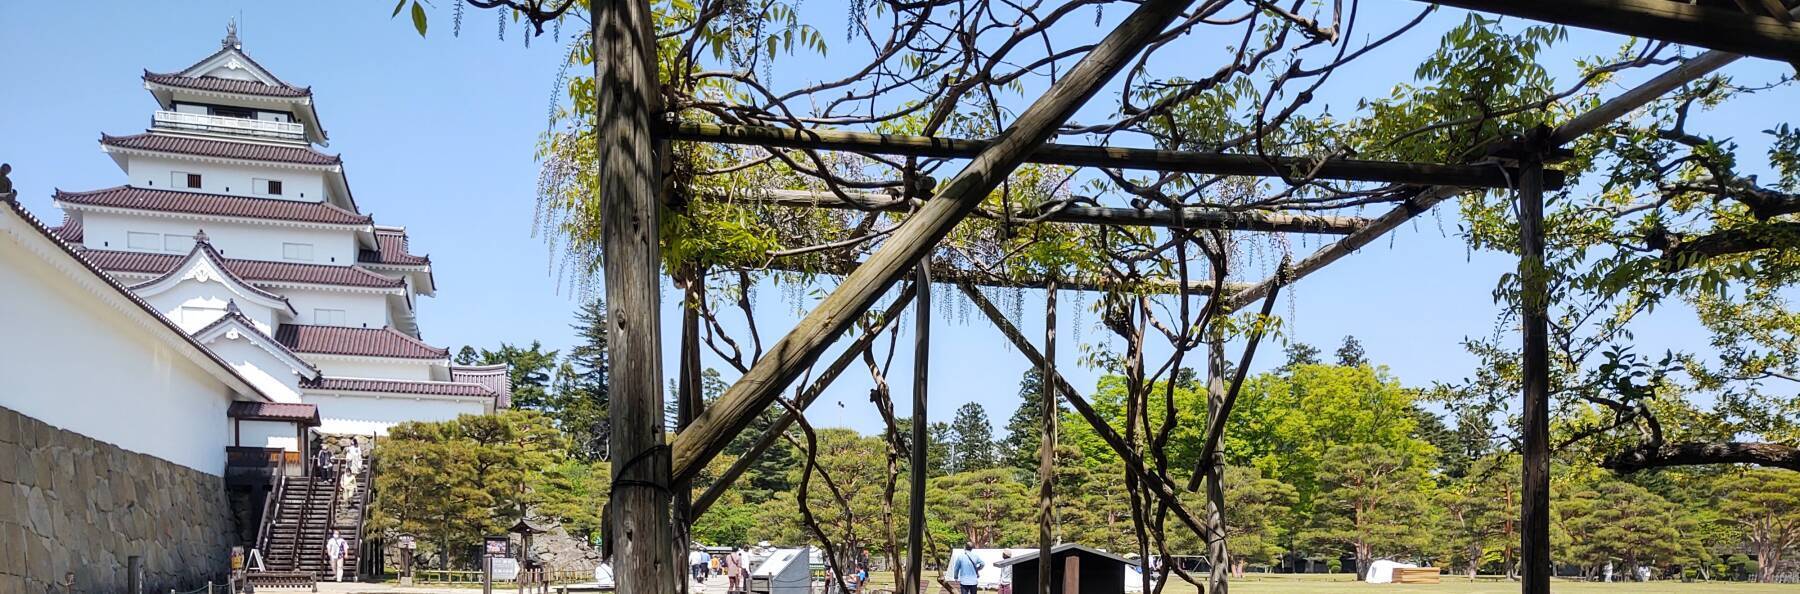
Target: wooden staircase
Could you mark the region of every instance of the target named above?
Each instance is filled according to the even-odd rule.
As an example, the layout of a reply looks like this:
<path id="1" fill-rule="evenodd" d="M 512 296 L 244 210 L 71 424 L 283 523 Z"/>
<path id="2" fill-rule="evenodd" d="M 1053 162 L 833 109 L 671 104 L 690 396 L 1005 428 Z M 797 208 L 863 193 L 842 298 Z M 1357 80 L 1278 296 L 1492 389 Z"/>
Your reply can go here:
<path id="1" fill-rule="evenodd" d="M 309 476 L 284 478 L 271 495 L 270 511 L 265 515 L 258 539 L 258 548 L 263 554 L 266 571 L 249 573 L 250 582 L 260 587 L 312 587 L 314 581 L 331 581 L 335 577 L 324 546 L 334 530 L 347 542 L 343 565 L 347 581 L 356 579 L 363 538 L 362 529 L 369 501 L 372 464 L 364 464 L 355 479 L 354 489 L 344 489 L 341 481 Z M 341 477 L 349 469 L 340 461 L 334 471 L 334 477 Z"/>

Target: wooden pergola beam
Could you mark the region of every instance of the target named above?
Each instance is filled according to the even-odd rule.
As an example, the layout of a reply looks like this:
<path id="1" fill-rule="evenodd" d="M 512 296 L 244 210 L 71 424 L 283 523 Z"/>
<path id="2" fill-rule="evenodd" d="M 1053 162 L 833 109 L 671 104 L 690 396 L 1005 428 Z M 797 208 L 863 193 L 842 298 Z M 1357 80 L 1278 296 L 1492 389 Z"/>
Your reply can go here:
<path id="1" fill-rule="evenodd" d="M 678 433 L 672 441 L 672 472 L 677 485 L 686 484 L 810 365 L 862 314 L 903 275 L 926 258 L 941 240 L 975 208 L 1107 82 L 1116 77 L 1139 52 L 1183 13 L 1193 0 L 1145 0 L 1060 79 L 1055 82 L 958 173 L 943 185 L 941 192 L 901 225 L 889 239 L 758 361 L 686 430 Z"/>
<path id="2" fill-rule="evenodd" d="M 1739 54 L 1718 50 L 1712 50 L 1684 61 L 1673 68 L 1603 103 L 1595 108 L 1583 113 L 1556 127 L 1550 137 L 1551 146 L 1561 146 L 1598 129 L 1674 90 L 1705 76 L 1743 57 Z M 1790 18 L 1800 17 L 1800 6 L 1789 10 Z"/>
<path id="3" fill-rule="evenodd" d="M 1320 160 L 1306 157 L 1272 156 L 1061 144 L 1045 142 L 1030 150 L 1024 160 L 1031 163 L 1218 175 L 1281 177 L 1423 185 L 1448 185 L 1506 189 L 1517 172 L 1497 166 L 1454 165 L 1341 159 Z M 997 144 L 998 140 L 933 137 L 832 130 L 679 122 L 662 126 L 661 133 L 665 139 L 797 149 L 809 149 L 938 158 L 971 158 Z M 1547 183 L 1559 188 L 1563 178 L 1547 171 Z"/>
<path id="4" fill-rule="evenodd" d="M 1200 230 L 1205 229 L 1326 234 L 1349 234 L 1367 225 L 1369 219 L 1344 216 L 1296 214 L 1258 210 L 1230 211 L 1216 208 L 1173 210 L 1086 206 L 1064 206 L 1045 213 L 1018 211 L 1010 216 L 1016 220 L 1040 220 L 1045 222 L 1123 226 L 1140 226 Z M 911 202 L 880 193 L 849 192 L 850 201 L 828 191 L 794 190 L 770 190 L 762 194 L 743 198 L 708 198 L 712 200 L 737 200 L 787 207 L 801 207 L 888 212 L 909 212 L 921 206 L 923 202 Z M 991 219 L 997 218 L 993 213 L 978 211 L 973 215 Z"/>
<path id="5" fill-rule="evenodd" d="M 1159 277 L 1145 279 L 1132 284 L 1103 277 L 1080 277 L 1069 280 L 1055 280 L 1056 288 L 1068 290 L 1097 291 L 1122 290 L 1158 294 L 1179 294 L 1210 295 L 1215 291 L 1212 281 L 1191 281 L 1184 283 L 1178 280 Z M 949 284 L 971 284 L 984 287 L 1026 289 L 1044 289 L 1052 282 L 1038 274 L 1014 279 L 999 279 L 978 271 L 954 267 L 938 262 L 933 262 L 930 274 L 934 283 Z M 765 265 L 759 264 L 751 268 L 758 270 L 773 270 L 842 276 L 850 274 L 862 264 L 858 262 L 836 261 L 816 267 L 805 268 L 778 261 Z M 1250 283 L 1228 283 L 1224 289 L 1229 292 L 1241 292 L 1254 288 Z"/>
<path id="6" fill-rule="evenodd" d="M 1598 129 L 1680 87 L 1710 74 L 1743 56 L 1722 51 L 1710 51 L 1699 56 L 1686 60 L 1667 71 L 1557 126 L 1549 135 L 1550 147 L 1560 146 Z M 1319 250 L 1296 265 L 1290 282 L 1296 281 L 1353 252 L 1441 202 L 1460 193 L 1461 188 L 1431 187 L 1423 190 L 1411 199 L 1342 239 Z M 1222 303 L 1225 312 L 1235 311 L 1265 294 L 1277 280 L 1270 278 L 1256 284 L 1250 289 L 1233 295 Z M 1800 8 L 1794 8 L 1789 14 L 1800 15 Z"/>
<path id="7" fill-rule="evenodd" d="M 1772 17 L 1669 0 L 1419 0 L 1430 3 L 1671 42 L 1786 62 L 1800 62 L 1800 25 Z"/>

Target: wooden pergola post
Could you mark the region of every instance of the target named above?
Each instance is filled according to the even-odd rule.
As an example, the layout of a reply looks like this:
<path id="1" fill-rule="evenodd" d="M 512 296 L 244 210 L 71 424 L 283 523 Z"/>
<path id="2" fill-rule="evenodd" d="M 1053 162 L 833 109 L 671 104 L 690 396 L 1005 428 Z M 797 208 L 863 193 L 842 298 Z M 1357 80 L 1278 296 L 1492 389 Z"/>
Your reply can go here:
<path id="1" fill-rule="evenodd" d="M 1549 594 L 1552 569 L 1549 532 L 1550 516 L 1548 407 L 1549 402 L 1548 349 L 1548 272 L 1544 259 L 1545 243 L 1543 225 L 1543 166 L 1541 149 L 1546 130 L 1538 129 L 1528 139 L 1517 193 L 1521 249 L 1519 269 L 1521 284 L 1520 302 L 1523 345 L 1521 357 L 1523 461 L 1522 474 L 1522 591 L 1526 594 Z"/>
<path id="2" fill-rule="evenodd" d="M 1200 462 L 1202 472 L 1195 474 L 1194 479 L 1205 478 L 1206 504 L 1204 510 L 1204 520 L 1209 530 L 1204 536 L 1210 569 L 1208 582 L 1211 594 L 1227 594 L 1229 587 L 1229 554 L 1225 537 L 1225 497 L 1222 483 L 1224 470 L 1223 455 L 1219 448 L 1204 448 Z M 1225 405 L 1227 388 L 1224 382 L 1225 348 L 1223 338 L 1212 338 L 1208 345 L 1208 407 L 1209 425 L 1222 427 L 1224 420 L 1229 414 L 1229 408 Z M 1256 345 L 1248 347 L 1253 351 Z"/>
<path id="3" fill-rule="evenodd" d="M 922 594 L 923 545 L 925 522 L 925 492 L 928 458 L 927 431 L 927 402 L 931 292 L 931 280 L 928 263 L 921 262 L 916 268 L 914 284 L 917 288 L 914 295 L 916 328 L 914 362 L 914 380 L 912 388 L 912 406 L 909 481 L 907 563 L 905 569 L 906 583 L 901 586 L 904 594 Z"/>
<path id="4" fill-rule="evenodd" d="M 611 346 L 616 360 L 630 363 L 613 368 L 610 448 L 612 459 L 611 517 L 607 519 L 619 594 L 669 594 L 678 588 L 670 511 L 670 459 L 664 437 L 660 325 L 660 263 L 658 225 L 658 166 L 651 120 L 660 110 L 649 2 L 642 0 L 609 0 L 593 2 L 591 25 L 595 71 L 596 135 L 598 142 L 603 261 Z"/>
<path id="5" fill-rule="evenodd" d="M 1048 378 L 1056 374 L 1057 292 L 1055 281 L 1051 280 L 1046 290 L 1045 317 L 1046 321 L 1044 359 L 1040 373 L 1041 425 L 1039 480 L 1039 533 L 1038 594 L 1051 594 L 1052 566 L 1054 539 L 1054 505 L 1055 457 L 1058 429 L 1058 397 Z"/>

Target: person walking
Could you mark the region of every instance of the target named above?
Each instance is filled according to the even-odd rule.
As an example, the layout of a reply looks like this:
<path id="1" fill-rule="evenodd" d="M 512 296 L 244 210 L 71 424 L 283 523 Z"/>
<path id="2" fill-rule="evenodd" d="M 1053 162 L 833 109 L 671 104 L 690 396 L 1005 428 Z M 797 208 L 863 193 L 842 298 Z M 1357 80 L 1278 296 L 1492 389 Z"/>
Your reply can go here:
<path id="1" fill-rule="evenodd" d="M 979 571 L 985 567 L 984 563 L 973 551 L 973 543 L 965 543 L 965 548 L 953 556 L 950 566 L 949 577 L 960 586 L 961 594 L 977 594 L 977 587 L 979 583 Z"/>
<path id="2" fill-rule="evenodd" d="M 742 548 L 735 548 L 726 555 L 723 563 L 728 583 L 727 592 L 737 592 L 741 590 L 741 585 L 746 572 L 743 565 Z"/>
<path id="3" fill-rule="evenodd" d="M 1013 574 L 1014 566 L 1009 564 L 999 566 L 998 594 L 1013 594 Z M 1002 552 L 1001 556 L 1003 560 L 1012 558 L 1011 552 L 1008 550 Z"/>
<path id="4" fill-rule="evenodd" d="M 330 450 L 321 445 L 316 456 L 316 477 L 327 480 L 328 481 L 332 479 L 332 471 L 335 460 Z"/>
<path id="5" fill-rule="evenodd" d="M 347 542 L 343 539 L 338 531 L 334 530 L 331 537 L 326 543 L 325 552 L 333 571 L 335 581 L 342 582 L 343 572 L 343 561 L 347 554 Z"/>
<path id="6" fill-rule="evenodd" d="M 360 476 L 363 460 L 362 452 L 356 443 L 352 441 L 344 448 L 343 453 L 348 471 L 353 476 Z"/>
<path id="7" fill-rule="evenodd" d="M 689 559 L 690 571 L 692 579 L 697 583 L 704 584 L 707 573 L 707 567 L 710 556 L 704 551 L 697 547 L 690 553 Z"/>

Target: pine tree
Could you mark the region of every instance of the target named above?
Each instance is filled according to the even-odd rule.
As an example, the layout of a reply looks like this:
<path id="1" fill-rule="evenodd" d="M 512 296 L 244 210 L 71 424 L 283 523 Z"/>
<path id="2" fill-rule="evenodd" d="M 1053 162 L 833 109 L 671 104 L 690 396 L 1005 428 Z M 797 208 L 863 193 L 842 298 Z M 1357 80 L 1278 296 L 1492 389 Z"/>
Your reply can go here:
<path id="1" fill-rule="evenodd" d="M 478 353 L 473 347 L 465 346 L 457 353 L 456 363 L 460 365 L 484 365 L 507 364 L 513 408 L 534 410 L 551 411 L 559 404 L 553 400 L 551 392 L 553 377 L 558 365 L 558 351 L 544 351 L 539 341 L 534 341 L 527 349 L 502 342 L 498 350 L 481 349 Z"/>
<path id="2" fill-rule="evenodd" d="M 1286 363 L 1282 366 L 1282 371 L 1290 371 L 1299 366 L 1318 364 L 1320 351 L 1318 348 L 1306 343 L 1296 341 L 1289 344 L 1284 348 L 1287 358 Z"/>
<path id="3" fill-rule="evenodd" d="M 992 437 L 992 427 L 983 407 L 976 403 L 966 403 L 957 410 L 950 427 L 951 441 L 955 449 L 953 457 L 949 461 L 949 466 L 953 473 L 957 473 L 989 469 L 997 466 L 998 462 Z"/>
<path id="4" fill-rule="evenodd" d="M 1005 464 L 1021 472 L 1022 476 L 1035 478 L 1040 462 L 1040 448 L 1042 429 L 1042 381 L 1041 370 L 1034 367 L 1026 371 L 1021 379 L 1019 395 L 1021 404 L 1013 413 L 1006 424 L 1006 436 L 997 443 L 998 455 L 1003 459 Z M 1066 410 L 1059 398 L 1058 410 Z"/>
<path id="5" fill-rule="evenodd" d="M 929 423 L 927 430 L 927 474 L 931 477 L 944 476 L 953 472 L 953 464 L 952 459 L 956 454 L 951 427 L 949 423 L 940 421 Z"/>
<path id="6" fill-rule="evenodd" d="M 1341 346 L 1336 352 L 1339 365 L 1349 367 L 1361 366 L 1368 363 L 1365 350 L 1358 339 L 1351 335 L 1346 335 Z"/>
<path id="7" fill-rule="evenodd" d="M 573 442 L 572 448 L 576 455 L 587 460 L 607 459 L 607 443 L 610 434 L 608 381 L 610 369 L 607 329 L 606 307 L 603 300 L 597 298 L 582 306 L 577 312 L 574 326 L 579 341 L 570 351 L 558 383 L 563 389 L 559 390 L 557 421 Z"/>

